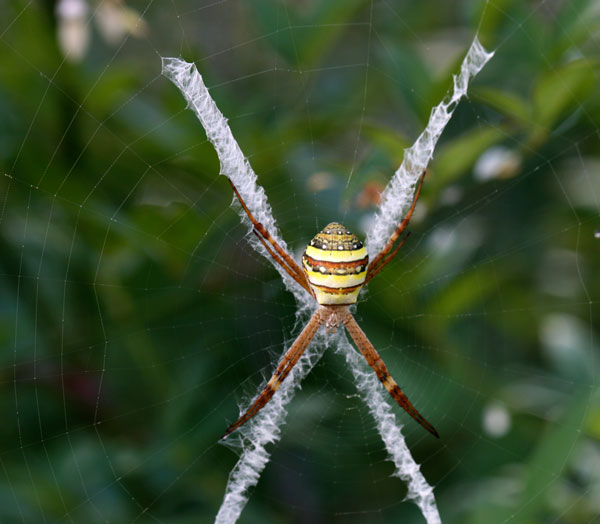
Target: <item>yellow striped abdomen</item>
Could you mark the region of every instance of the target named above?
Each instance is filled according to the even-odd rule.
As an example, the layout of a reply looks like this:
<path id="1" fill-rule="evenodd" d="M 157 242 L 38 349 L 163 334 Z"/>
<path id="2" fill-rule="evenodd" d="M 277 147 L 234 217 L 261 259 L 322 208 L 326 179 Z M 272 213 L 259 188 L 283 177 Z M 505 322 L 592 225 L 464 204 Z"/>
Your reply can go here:
<path id="1" fill-rule="evenodd" d="M 342 225 L 338 223 L 330 223 L 319 233 L 313 238 L 303 254 L 303 267 L 319 304 L 326 305 L 343 305 L 352 304 L 357 301 L 358 294 L 365 280 L 368 263 L 368 256 L 367 251 L 360 240 Z"/>

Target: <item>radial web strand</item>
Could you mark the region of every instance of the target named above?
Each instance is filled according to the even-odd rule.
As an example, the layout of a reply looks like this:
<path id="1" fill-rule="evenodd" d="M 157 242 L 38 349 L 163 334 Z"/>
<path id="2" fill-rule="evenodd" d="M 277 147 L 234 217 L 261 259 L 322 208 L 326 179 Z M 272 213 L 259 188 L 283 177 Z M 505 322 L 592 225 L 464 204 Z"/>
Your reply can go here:
<path id="1" fill-rule="evenodd" d="M 278 442 L 286 414 L 286 407 L 295 394 L 302 380 L 320 358 L 325 346 L 317 336 L 268 404 L 254 417 L 227 440 L 228 445 L 241 446 L 243 450 L 237 463 L 230 474 L 224 498 L 216 518 L 217 523 L 231 523 L 238 519 L 248 500 L 248 489 L 256 485 L 270 457 L 266 449 L 267 444 Z M 215 148 L 221 164 L 221 172 L 233 181 L 249 209 L 283 248 L 287 249 L 278 229 L 263 188 L 257 185 L 257 177 L 233 136 L 225 118 L 216 105 L 195 66 L 178 58 L 163 58 L 163 75 L 170 79 L 180 90 L 202 124 L 209 140 Z M 315 303 L 281 268 L 278 264 L 274 264 L 283 278 L 287 288 L 294 294 L 300 307 L 298 317 L 302 316 L 302 312 L 315 307 Z M 260 242 L 253 239 L 251 246 L 272 262 L 271 257 Z M 240 216 L 251 230 L 253 225 L 241 208 Z M 245 412 L 245 408 L 240 410 L 240 415 Z"/>
<path id="2" fill-rule="evenodd" d="M 486 51 L 476 37 L 475 37 L 461 65 L 460 73 L 454 76 L 454 82 L 452 94 L 445 98 L 442 102 L 432 109 L 429 121 L 425 129 L 410 148 L 405 149 L 403 162 L 394 174 L 381 196 L 381 203 L 378 210 L 369 222 L 366 233 L 366 244 L 368 252 L 372 254 L 379 253 L 402 219 L 404 214 L 412 202 L 416 184 L 420 176 L 427 167 L 431 159 L 438 140 L 449 121 L 460 99 L 466 95 L 469 83 L 492 57 L 494 53 Z"/>
<path id="3" fill-rule="evenodd" d="M 251 212 L 283 249 L 287 251 L 286 243 L 281 236 L 263 188 L 257 184 L 257 177 L 250 164 L 233 136 L 226 119 L 217 107 L 194 64 L 178 58 L 162 57 L 162 74 L 177 86 L 186 100 L 190 109 L 196 114 L 204 129 L 208 139 L 214 147 L 220 162 L 220 174 L 227 176 L 235 185 Z M 271 261 L 282 277 L 288 290 L 293 293 L 297 301 L 305 307 L 313 304 L 306 292 L 276 263 L 258 239 L 250 234 L 249 239 L 254 249 Z M 241 218 L 252 232 L 253 225 L 241 207 L 238 210 Z"/>
<path id="4" fill-rule="evenodd" d="M 367 406 L 376 423 L 377 429 L 384 443 L 390 459 L 395 465 L 394 475 L 406 483 L 408 492 L 406 498 L 414 502 L 419 508 L 428 524 L 440 524 L 441 520 L 436 504 L 433 489 L 428 483 L 421 472 L 420 467 L 412 457 L 398 423 L 378 378 L 367 365 L 362 355 L 357 352 L 347 339 L 345 334 L 341 334 L 338 339 L 336 352 L 343 355 L 352 372 L 357 389 Z"/>
<path id="5" fill-rule="evenodd" d="M 270 454 L 266 449 L 267 444 L 277 442 L 281 435 L 281 426 L 285 423 L 286 408 L 300 387 L 302 381 L 321 357 L 326 346 L 322 334 L 317 334 L 303 355 L 267 405 L 254 417 L 238 430 L 231 438 L 237 439 L 243 448 L 240 458 L 230 473 L 224 498 L 215 520 L 215 524 L 228 524 L 237 521 L 248 500 L 248 490 L 256 485 L 264 468 L 270 460 Z M 240 413 L 246 412 L 244 408 Z"/>

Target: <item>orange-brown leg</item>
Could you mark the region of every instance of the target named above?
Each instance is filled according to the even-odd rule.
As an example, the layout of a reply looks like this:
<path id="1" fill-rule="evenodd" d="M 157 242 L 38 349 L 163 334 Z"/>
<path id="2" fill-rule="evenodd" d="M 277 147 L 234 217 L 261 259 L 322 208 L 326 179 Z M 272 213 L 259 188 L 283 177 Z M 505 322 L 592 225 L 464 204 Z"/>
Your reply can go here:
<path id="1" fill-rule="evenodd" d="M 252 405 L 237 421 L 230 425 L 224 434 L 221 438 L 225 437 L 241 426 L 260 411 L 269 401 L 296 364 L 323 322 L 319 309 L 313 315 L 303 330 L 283 357 L 271 379 Z"/>
<path id="2" fill-rule="evenodd" d="M 288 275 L 302 287 L 308 291 L 313 297 L 315 296 L 313 290 L 306 284 L 305 279 L 300 280 L 297 275 L 289 267 L 278 255 L 269 245 L 264 238 L 260 235 L 256 229 L 253 229 L 253 232 L 259 240 L 263 245 L 269 254 L 288 274 Z"/>
<path id="3" fill-rule="evenodd" d="M 233 182 L 228 178 L 234 192 L 242 207 L 253 225 L 255 234 L 263 244 L 269 253 L 280 266 L 302 287 L 310 294 L 314 295 L 304 272 L 294 260 L 276 241 L 262 224 L 256 220 L 250 211 Z M 275 256 L 272 250 L 267 244 L 267 242 L 271 245 L 279 257 Z"/>
<path id="4" fill-rule="evenodd" d="M 390 394 L 403 409 L 414 419 L 428 431 L 439 439 L 439 434 L 435 429 L 417 410 L 408 399 L 395 381 L 391 376 L 385 364 L 352 315 L 348 311 L 343 320 L 344 324 L 354 342 L 376 374 L 379 379 Z"/>
<path id="5" fill-rule="evenodd" d="M 384 266 L 393 259 L 399 250 L 404 244 L 410 235 L 410 232 L 408 232 L 398 244 L 392 253 L 385 258 L 380 265 L 375 268 L 368 274 L 363 285 L 365 284 L 379 273 Z"/>
<path id="6" fill-rule="evenodd" d="M 367 269 L 367 275 L 365 280 L 365 284 L 371 280 L 386 265 L 392 260 L 397 253 L 399 249 L 406 240 L 407 237 L 404 238 L 390 256 L 385 257 L 392 249 L 395 243 L 407 226 L 412 216 L 424 182 L 425 172 L 423 172 L 417 186 L 412 204 L 406 215 L 388 240 L 381 252 L 372 260 Z"/>

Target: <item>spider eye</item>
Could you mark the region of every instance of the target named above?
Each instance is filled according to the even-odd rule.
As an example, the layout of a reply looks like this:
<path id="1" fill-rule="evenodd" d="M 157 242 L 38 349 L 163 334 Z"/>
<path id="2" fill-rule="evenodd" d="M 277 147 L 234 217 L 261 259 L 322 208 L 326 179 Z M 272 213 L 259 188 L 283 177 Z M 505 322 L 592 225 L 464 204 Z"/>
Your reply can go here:
<path id="1" fill-rule="evenodd" d="M 324 274 L 326 272 L 326 268 L 324 266 L 320 266 L 319 269 L 320 272 Z"/>
<path id="2" fill-rule="evenodd" d="M 362 266 L 357 266 L 356 271 L 356 273 L 360 273 L 362 270 Z"/>
<path id="3" fill-rule="evenodd" d="M 338 250 L 343 250 L 344 248 L 344 246 L 343 245 L 339 245 L 338 248 Z"/>

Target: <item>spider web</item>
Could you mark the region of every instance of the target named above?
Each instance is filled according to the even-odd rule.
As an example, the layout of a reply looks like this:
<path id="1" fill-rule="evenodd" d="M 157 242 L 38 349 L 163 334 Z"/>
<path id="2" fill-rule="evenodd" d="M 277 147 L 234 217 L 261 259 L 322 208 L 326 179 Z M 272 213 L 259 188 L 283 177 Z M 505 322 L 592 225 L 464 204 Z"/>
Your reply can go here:
<path id="1" fill-rule="evenodd" d="M 458 102 L 466 94 L 470 78 L 476 75 L 491 57 L 475 38 L 461 65 L 460 72 L 454 77 L 452 93 L 432 110 L 427 126 L 413 145 L 404 152 L 404 160 L 381 195 L 381 205 L 367 233 L 367 244 L 375 247 L 375 253 L 381 250 L 386 240 L 395 229 L 414 198 L 415 186 L 431 159 L 436 145 Z M 209 140 L 214 146 L 220 161 L 221 173 L 228 177 L 238 190 L 249 213 L 274 236 L 274 241 L 285 249 L 263 189 L 256 185 L 256 176 L 232 135 L 225 119 L 216 106 L 194 65 L 177 58 L 164 58 L 162 71 L 181 91 L 190 107 L 202 123 Z M 238 433 L 243 435 L 244 449 L 241 457 L 230 475 L 223 503 L 217 515 L 216 522 L 222 523 L 237 521 L 247 501 L 247 490 L 255 486 L 269 458 L 265 445 L 278 441 L 285 410 L 301 380 L 320 357 L 316 343 L 312 345 L 298 363 L 296 372 L 289 377 L 279 390 L 279 395 L 264 408 L 247 427 L 241 428 Z M 366 400 L 390 457 L 396 468 L 395 474 L 406 481 L 408 490 L 407 498 L 415 501 L 429 524 L 438 524 L 440 519 L 431 488 L 427 483 L 409 451 L 393 414 L 387 405 L 374 377 L 366 378 L 365 372 L 344 336 L 338 336 L 337 345 L 343 349 L 358 386 Z M 314 303 L 299 286 L 295 286 L 280 264 L 274 264 L 300 305 L 299 318 L 305 309 L 314 309 Z M 256 240 L 253 247 L 271 262 L 275 262 L 266 246 Z M 245 209 L 240 211 L 243 221 L 253 230 L 252 222 Z"/>
<path id="2" fill-rule="evenodd" d="M 236 455 L 217 439 L 273 370 L 274 362 L 302 328 L 293 299 L 272 267 L 249 247 L 245 229 L 230 208 L 231 190 L 219 173 L 218 158 L 176 90 L 160 74 L 160 56 L 182 56 L 195 63 L 264 187 L 281 233 L 296 258 L 313 235 L 330 220 L 340 220 L 362 237 L 374 210 L 377 190 L 384 187 L 425 125 L 431 108 L 443 98 L 474 35 L 496 53 L 458 107 L 436 150 L 407 243 L 398 257 L 362 294 L 355 315 L 395 377 L 421 412 L 441 431 L 438 443 L 394 406 L 411 452 L 434 491 L 443 522 L 594 522 L 600 510 L 597 355 L 599 214 L 597 68 L 599 13 L 595 2 L 423 2 L 173 2 L 127 2 L 146 24 L 114 2 L 90 2 L 80 18 L 57 18 L 52 3 L 12 2 L 3 7 L 0 120 L 2 177 L 0 194 L 2 390 L 3 427 L 0 431 L 0 522 L 193 522 L 214 520 Z M 404 503 L 407 486 L 396 477 L 373 419 L 359 394 L 346 359 L 329 349 L 302 382 L 261 479 L 251 493 L 240 522 L 423 522 L 416 506 Z M 65 59 L 57 44 L 59 34 L 64 44 L 89 40 L 78 61 Z"/>

